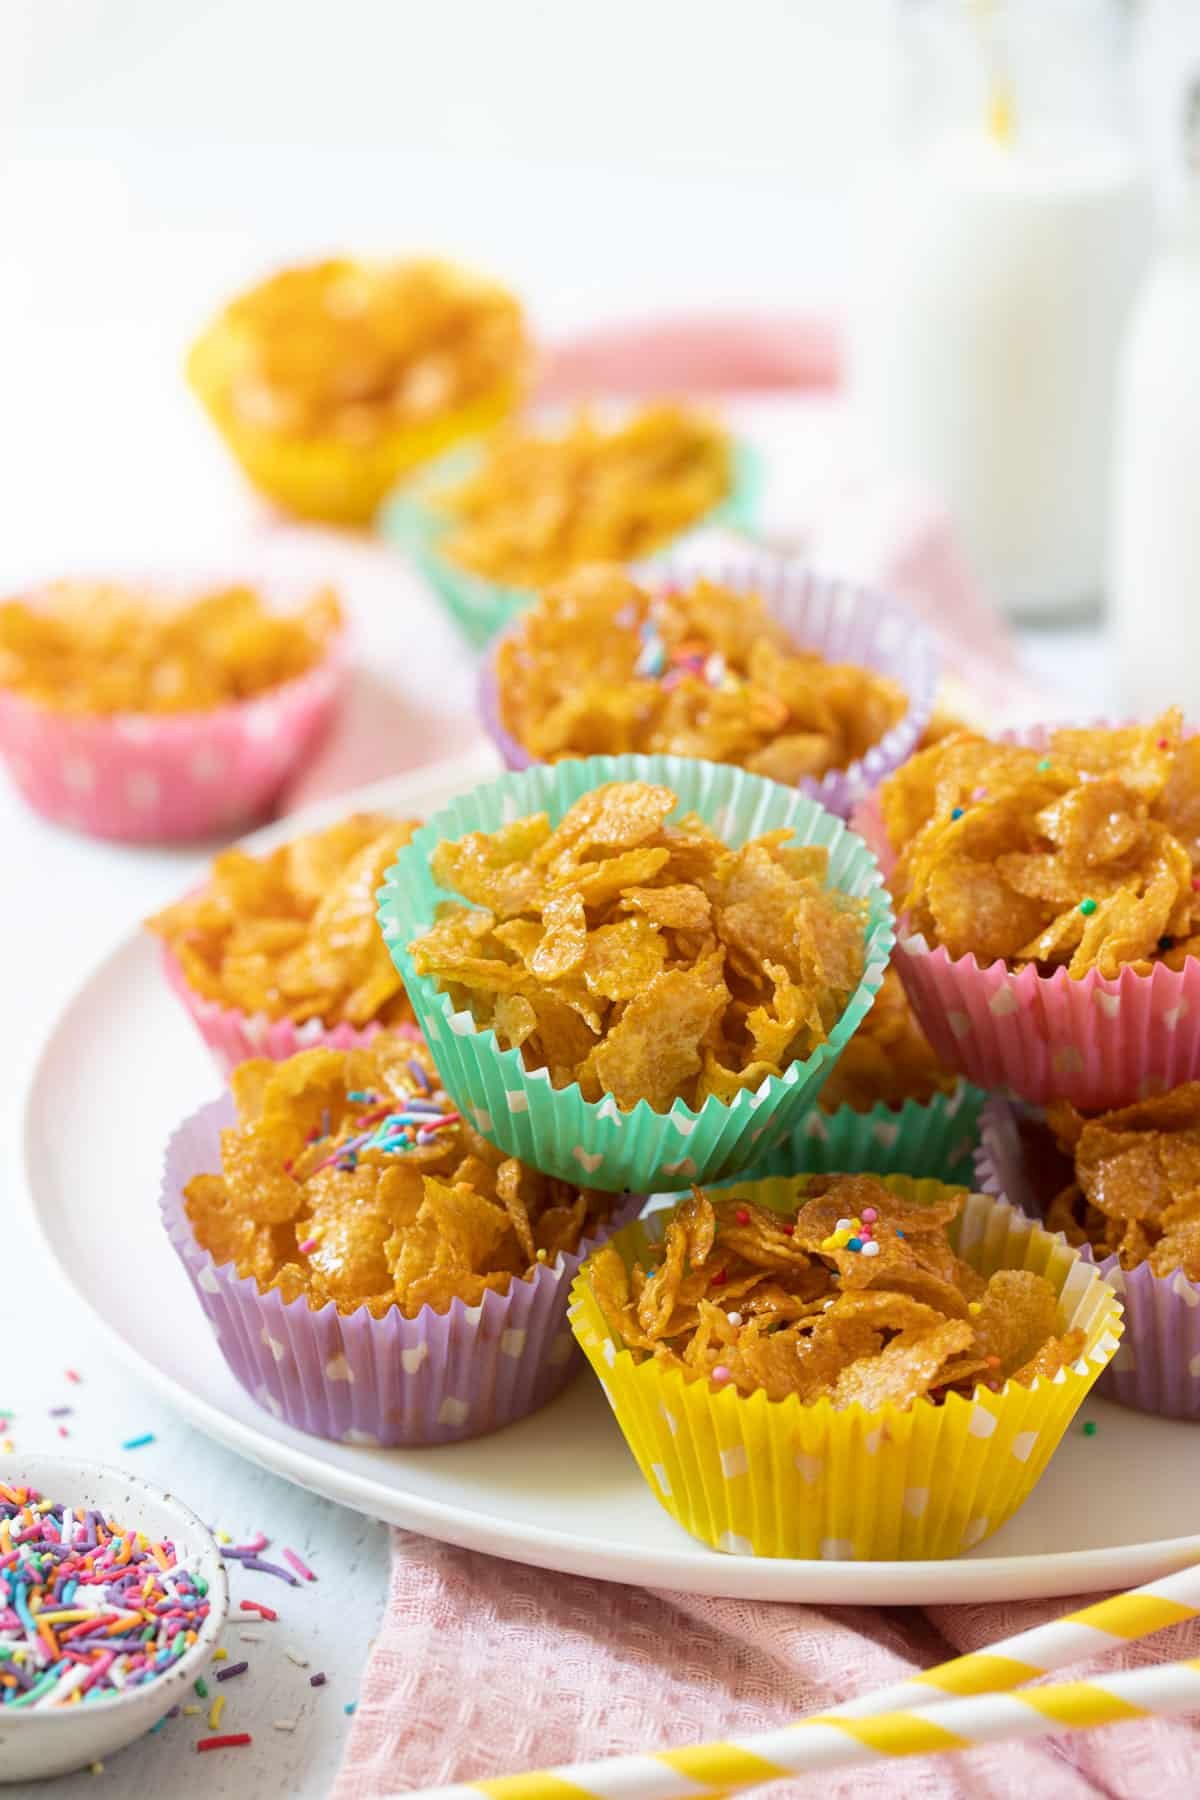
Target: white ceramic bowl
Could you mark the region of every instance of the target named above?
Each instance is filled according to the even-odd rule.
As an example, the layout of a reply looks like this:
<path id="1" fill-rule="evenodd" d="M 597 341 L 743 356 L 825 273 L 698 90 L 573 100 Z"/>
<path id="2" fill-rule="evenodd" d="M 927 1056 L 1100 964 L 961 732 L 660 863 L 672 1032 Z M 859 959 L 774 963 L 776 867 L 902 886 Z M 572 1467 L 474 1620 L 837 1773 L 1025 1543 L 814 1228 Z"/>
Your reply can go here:
<path id="1" fill-rule="evenodd" d="M 132 1527 L 155 1539 L 170 1538 L 208 1584 L 209 1612 L 194 1644 L 165 1673 L 145 1686 L 84 1705 L 15 1711 L 0 1708 L 0 1784 L 65 1774 L 106 1758 L 144 1734 L 179 1702 L 209 1663 L 228 1610 L 229 1592 L 225 1566 L 211 1532 L 176 1497 L 116 1468 L 53 1455 L 31 1454 L 0 1457 L 0 1480 L 9 1485 L 32 1486 L 53 1501 L 99 1509 L 122 1526 Z"/>

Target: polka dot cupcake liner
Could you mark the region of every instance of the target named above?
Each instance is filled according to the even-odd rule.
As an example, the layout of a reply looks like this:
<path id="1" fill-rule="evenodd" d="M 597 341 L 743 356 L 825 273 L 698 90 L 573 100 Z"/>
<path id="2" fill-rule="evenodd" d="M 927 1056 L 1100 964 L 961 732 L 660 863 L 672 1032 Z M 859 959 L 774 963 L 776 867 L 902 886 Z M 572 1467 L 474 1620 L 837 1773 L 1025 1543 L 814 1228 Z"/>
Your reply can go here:
<path id="1" fill-rule="evenodd" d="M 749 1179 L 812 1173 L 873 1173 L 935 1178 L 953 1185 L 972 1185 L 979 1117 L 986 1095 L 961 1081 L 951 1094 L 939 1094 L 925 1104 L 909 1100 L 896 1109 L 880 1104 L 862 1113 L 844 1104 L 830 1113 L 813 1107 L 798 1128 L 745 1176 Z"/>
<path id="2" fill-rule="evenodd" d="M 331 1302 L 314 1311 L 302 1297 L 286 1303 L 277 1291 L 262 1293 L 253 1279 L 238 1277 L 232 1264 L 218 1265 L 196 1242 L 184 1208 L 183 1188 L 194 1175 L 220 1169 L 220 1132 L 235 1121 L 233 1101 L 227 1095 L 197 1111 L 178 1128 L 167 1148 L 160 1200 L 162 1221 L 235 1380 L 273 1418 L 309 1434 L 355 1446 L 410 1447 L 450 1443 L 491 1433 L 532 1413 L 553 1399 L 575 1375 L 580 1364 L 566 1320 L 569 1287 L 584 1258 L 608 1233 L 583 1240 L 577 1252 L 536 1268 L 529 1280 L 512 1280 L 507 1294 L 488 1291 L 477 1307 L 455 1299 L 444 1314 L 427 1307 L 410 1320 L 394 1308 L 379 1320 L 364 1309 L 342 1315 Z M 615 1209 L 612 1230 L 635 1218 L 643 1200 L 630 1195 Z"/>
<path id="3" fill-rule="evenodd" d="M 360 1028 L 342 1022 L 331 1027 L 316 1018 L 298 1024 L 289 1019 L 273 1019 L 262 1013 L 250 1014 L 203 996 L 190 986 L 180 963 L 166 944 L 160 948 L 165 977 L 211 1052 L 223 1076 L 249 1058 L 264 1057 L 280 1062 L 303 1050 L 323 1047 L 346 1050 L 368 1045 L 383 1027 L 375 1023 Z M 391 1034 L 421 1039 L 417 1026 L 404 1023 L 388 1027 Z"/>
<path id="4" fill-rule="evenodd" d="M 341 700 L 347 670 L 341 642 L 321 662 L 298 677 L 250 699 L 191 714 L 78 717 L 59 713 L 0 688 L 0 752 L 19 791 L 35 810 L 53 822 L 98 837 L 136 843 L 186 842 L 230 831 L 261 816 L 320 741 Z"/>
<path id="5" fill-rule="evenodd" d="M 1115 1255 L 1097 1261 L 1090 1245 L 1078 1252 L 1085 1261 L 1094 1263 L 1105 1282 L 1122 1298 L 1126 1331 L 1114 1358 L 1097 1383 L 1097 1393 L 1130 1408 L 1182 1420 L 1200 1421 L 1200 1286 L 1178 1271 L 1160 1278 L 1145 1264 L 1126 1272 Z M 994 1097 L 983 1110 L 975 1179 L 984 1190 L 1038 1218 L 1052 1194 L 1064 1182 L 1041 1180 L 1029 1137 L 1020 1128 L 1021 1114 L 1016 1106 Z"/>
<path id="6" fill-rule="evenodd" d="M 1061 1326 L 1086 1331 L 1081 1359 L 1051 1379 L 947 1398 L 941 1406 L 921 1397 L 909 1408 L 835 1410 L 827 1399 L 805 1406 L 793 1395 L 780 1402 L 691 1379 L 652 1360 L 639 1363 L 614 1341 L 584 1265 L 571 1291 L 570 1321 L 648 1486 L 665 1511 L 694 1536 L 721 1552 L 750 1556 L 835 1560 L 897 1560 L 953 1557 L 978 1545 L 1012 1516 L 1036 1484 L 1081 1403 L 1117 1349 L 1122 1327 L 1120 1303 L 1095 1269 L 1045 1230 L 1000 1200 L 972 1193 L 949 1234 L 959 1254 L 986 1275 L 1001 1267 L 1028 1268 L 1047 1277 L 1059 1294 Z M 624 1229 L 612 1240 L 628 1264 L 661 1239 L 669 1214 L 657 1213 Z M 795 1184 L 783 1180 L 736 1186 L 760 1203 L 782 1210 L 794 1204 Z M 940 1183 L 889 1176 L 888 1185 L 909 1197 L 932 1199 L 943 1191 Z"/>
<path id="7" fill-rule="evenodd" d="M 609 1190 L 676 1191 L 690 1183 L 736 1174 L 773 1150 L 798 1127 L 841 1051 L 875 1000 L 892 943 L 892 918 L 876 865 L 860 840 L 809 797 L 735 768 L 684 758 L 626 756 L 537 765 L 482 785 L 438 813 L 404 846 L 379 895 L 381 926 L 446 1089 L 481 1132 L 504 1149 L 550 1174 Z M 664 1114 L 643 1102 L 622 1112 L 611 1097 L 586 1102 L 577 1084 L 554 1090 L 546 1070 L 527 1071 L 519 1049 L 502 1050 L 492 1029 L 479 1029 L 469 1012 L 458 1012 L 433 979 L 417 974 L 407 946 L 430 926 L 438 905 L 450 897 L 433 880 L 429 862 L 436 843 L 544 810 L 556 824 L 573 802 L 603 782 L 632 780 L 662 783 L 679 795 L 679 813 L 695 811 L 732 846 L 777 827 L 792 827 L 796 842 L 827 847 L 830 885 L 868 902 L 866 957 L 863 978 L 828 1038 L 808 1057 L 726 1104 L 711 1096 L 698 1111 L 677 1103 Z"/>
<path id="8" fill-rule="evenodd" d="M 1126 967 L 1115 981 L 1091 973 L 1073 980 L 1063 968 L 1046 978 L 1031 967 L 1013 973 L 1001 962 L 982 968 L 972 954 L 953 961 L 943 948 L 931 949 L 921 936 L 905 936 L 902 921 L 894 960 L 917 1018 L 940 1059 L 982 1088 L 1006 1090 L 1036 1103 L 1064 1097 L 1082 1110 L 1103 1110 L 1125 1104 L 1200 1077 L 1200 960 L 1191 958 L 1179 972 L 1157 964 L 1148 976 Z"/>
<path id="9" fill-rule="evenodd" d="M 1001 961 L 982 966 L 972 953 L 956 958 L 908 929 L 903 915 L 898 924 L 894 963 L 920 1024 L 942 1062 L 985 1090 L 1005 1090 L 1040 1105 L 1057 1096 L 1093 1112 L 1119 1106 L 1200 1077 L 1200 959 L 1189 958 L 1178 972 L 1158 963 L 1146 975 L 1125 966 L 1114 980 L 1093 971 L 1075 980 L 1062 967 L 1045 976 L 1031 965 L 1014 972 Z M 853 813 L 853 827 L 871 847 L 888 878 L 895 860 L 885 837 L 876 800 L 870 798 Z M 1048 737 L 1048 727 L 1005 736 L 1011 741 L 1040 746 Z"/>
<path id="10" fill-rule="evenodd" d="M 931 714 L 939 671 L 939 658 L 933 638 L 901 604 L 879 590 L 818 574 L 799 560 L 755 553 L 717 562 L 695 557 L 662 559 L 632 571 L 645 586 L 661 591 L 689 586 L 700 576 L 744 594 L 760 596 L 773 616 L 789 631 L 798 646 L 817 651 L 829 661 L 855 663 L 894 679 L 908 696 L 908 710 L 865 755 L 845 768 L 799 782 L 799 789 L 842 818 L 911 754 Z M 491 646 L 480 673 L 479 699 L 482 722 L 509 769 L 526 769 L 534 759 L 501 723 L 496 669 L 500 643 Z"/>
<path id="11" fill-rule="evenodd" d="M 533 604 L 537 597 L 535 591 L 488 580 L 454 563 L 442 553 L 441 546 L 450 522 L 436 504 L 436 495 L 468 478 L 477 469 L 481 454 L 479 447 L 465 444 L 424 471 L 419 480 L 400 491 L 381 515 L 382 535 L 409 554 L 470 643 L 480 648 Z M 750 445 L 740 441 L 734 445 L 732 491 L 671 543 L 680 544 L 694 531 L 721 527 L 752 534 L 756 527 L 764 476 L 761 458 Z"/>

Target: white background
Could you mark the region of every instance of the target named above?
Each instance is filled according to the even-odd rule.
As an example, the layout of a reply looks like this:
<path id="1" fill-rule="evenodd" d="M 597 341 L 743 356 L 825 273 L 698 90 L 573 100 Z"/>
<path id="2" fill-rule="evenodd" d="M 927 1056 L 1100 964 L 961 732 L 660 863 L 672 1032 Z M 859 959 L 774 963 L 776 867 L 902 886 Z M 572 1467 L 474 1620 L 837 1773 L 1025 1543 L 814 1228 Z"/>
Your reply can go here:
<path id="1" fill-rule="evenodd" d="M 443 249 L 496 271 L 526 293 L 545 332 L 663 307 L 730 303 L 821 310 L 836 304 L 843 279 L 846 207 L 855 172 L 882 144 L 891 7 L 872 0 L 329 0 L 0 0 L 0 583 L 85 563 L 227 552 L 261 532 L 261 520 L 183 388 L 178 367 L 189 336 L 234 285 L 278 259 L 336 247 Z M 253 1648 L 252 1676 L 229 1686 L 228 1725 L 256 1731 L 255 1751 L 195 1759 L 181 1745 L 197 1733 L 181 1722 L 110 1767 L 107 1791 L 127 1796 L 325 1794 L 337 1764 L 356 1677 L 385 1592 L 383 1531 L 260 1475 L 178 1423 L 128 1377 L 50 1288 L 11 1194 L 0 1265 L 0 1312 L 8 1344 L 36 1345 L 36 1354 L 8 1359 L 4 1393 L 17 1443 L 53 1445 L 49 1406 L 73 1401 L 70 1448 L 109 1458 L 137 1431 L 158 1434 L 135 1464 L 237 1535 L 261 1526 L 311 1556 L 321 1587 L 281 1598 L 288 1643 L 331 1669 L 331 1688 L 315 1699 L 276 1645 Z M 184 885 L 195 858 L 94 845 L 33 822 L 0 785 L 0 976 L 8 1085 L 56 1006 L 116 933 Z M 399 589 L 395 603 L 414 607 L 409 679 L 414 693 L 441 685 L 452 640 Z M 96 1206 L 120 1205 L 120 1170 L 96 1169 Z M 41 1790 L 48 1798 L 106 1790 L 87 1775 Z M 380 621 L 361 618 L 359 641 L 381 653 Z M 270 1719 L 298 1715 L 304 1713 L 296 1736 L 272 1733 Z M 86 1374 L 81 1389 L 63 1387 L 68 1363 Z"/>

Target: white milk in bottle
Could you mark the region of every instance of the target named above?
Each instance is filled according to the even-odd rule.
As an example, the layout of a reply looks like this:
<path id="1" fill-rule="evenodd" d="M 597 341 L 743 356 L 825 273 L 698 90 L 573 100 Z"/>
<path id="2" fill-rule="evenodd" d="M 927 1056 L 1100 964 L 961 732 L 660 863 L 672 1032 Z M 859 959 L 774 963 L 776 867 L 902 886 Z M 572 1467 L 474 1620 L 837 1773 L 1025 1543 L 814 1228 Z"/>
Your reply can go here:
<path id="1" fill-rule="evenodd" d="M 860 209 L 849 349 L 852 392 L 859 417 L 889 463 L 928 482 L 947 500 L 976 569 L 997 600 L 1014 614 L 1061 614 L 1095 605 L 1103 579 L 1116 354 L 1149 239 L 1149 199 L 1139 160 L 1123 131 L 1114 98 L 1123 60 L 1110 0 L 1013 0 L 985 11 L 966 0 L 927 0 L 907 8 L 907 108 L 895 156 L 870 184 Z"/>
<path id="2" fill-rule="evenodd" d="M 1119 691 L 1128 711 L 1146 716 L 1169 704 L 1182 704 L 1192 726 L 1200 723 L 1200 83 L 1188 97 L 1183 120 L 1190 145 L 1191 177 L 1166 241 L 1138 296 L 1120 368 L 1113 486 L 1111 608 Z"/>

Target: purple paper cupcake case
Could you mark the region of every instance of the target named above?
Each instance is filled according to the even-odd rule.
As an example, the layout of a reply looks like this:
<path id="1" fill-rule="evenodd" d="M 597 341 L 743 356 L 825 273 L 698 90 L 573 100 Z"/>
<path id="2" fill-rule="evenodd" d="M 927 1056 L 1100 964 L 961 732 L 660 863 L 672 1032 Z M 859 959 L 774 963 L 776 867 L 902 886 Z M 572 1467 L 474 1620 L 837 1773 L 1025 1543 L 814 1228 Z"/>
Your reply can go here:
<path id="1" fill-rule="evenodd" d="M 262 1056 L 280 1062 L 302 1051 L 320 1047 L 348 1050 L 368 1046 L 384 1027 L 374 1022 L 360 1028 L 343 1022 L 330 1027 L 317 1018 L 298 1024 L 288 1018 L 272 1019 L 264 1013 L 250 1014 L 201 995 L 188 982 L 182 967 L 168 945 L 162 945 L 164 975 L 213 1056 L 223 1076 L 244 1061 Z M 386 1027 L 392 1035 L 411 1037 L 416 1042 L 423 1040 L 416 1024 L 402 1023 Z"/>
<path id="2" fill-rule="evenodd" d="M 489 1433 L 529 1415 L 557 1396 L 580 1367 L 566 1316 L 571 1281 L 592 1249 L 639 1213 L 643 1197 L 630 1195 L 615 1208 L 610 1227 L 510 1285 L 507 1295 L 489 1290 L 475 1307 L 454 1299 L 444 1315 L 427 1306 L 411 1320 L 394 1307 L 380 1320 L 364 1308 L 342 1315 L 331 1302 L 313 1311 L 302 1296 L 287 1303 L 275 1289 L 264 1293 L 230 1264 L 219 1265 L 197 1244 L 184 1207 L 184 1187 L 192 1177 L 221 1167 L 220 1132 L 236 1120 L 233 1100 L 226 1095 L 185 1119 L 168 1143 L 160 1201 L 163 1222 L 234 1378 L 272 1417 L 313 1435 L 360 1447 L 419 1447 L 455 1442 Z"/>
<path id="3" fill-rule="evenodd" d="M 1130 1408 L 1179 1420 L 1200 1420 L 1200 1286 L 1178 1271 L 1159 1277 L 1145 1263 L 1124 1271 L 1116 1254 L 1097 1261 L 1090 1245 L 1079 1250 L 1082 1259 L 1096 1264 L 1103 1279 L 1123 1301 L 1126 1331 L 1115 1355 L 1097 1384 L 1096 1393 Z M 984 1192 L 1006 1199 L 1036 1219 L 1044 1210 L 1018 1126 L 1019 1112 L 1013 1104 L 994 1096 L 985 1106 L 980 1123 L 980 1143 L 976 1155 L 976 1183 Z"/>
<path id="4" fill-rule="evenodd" d="M 792 635 L 798 647 L 817 651 L 829 661 L 855 663 L 894 679 L 909 698 L 906 712 L 865 755 L 842 770 L 831 770 L 819 778 L 807 778 L 797 785 L 830 811 L 843 818 L 891 772 L 912 753 L 932 711 L 940 664 L 934 640 L 911 613 L 889 595 L 862 585 L 822 575 L 796 559 L 745 553 L 724 560 L 680 555 L 633 567 L 631 574 L 643 586 L 657 593 L 682 588 L 704 578 L 746 595 L 756 594 Z M 481 667 L 479 701 L 482 721 L 509 769 L 522 771 L 535 760 L 505 728 L 501 719 L 496 667 L 500 644 L 523 632 L 520 619 L 492 644 Z"/>
<path id="5" fill-rule="evenodd" d="M 972 952 L 953 959 L 944 947 L 932 945 L 900 916 L 894 962 L 921 1027 L 941 1061 L 984 1090 L 1006 1090 L 1038 1105 L 1059 1097 L 1088 1112 L 1118 1107 L 1200 1077 L 1200 959 L 1189 957 L 1179 971 L 1158 963 L 1145 975 L 1126 965 L 1114 980 L 1093 970 L 1075 979 L 1062 967 L 1045 976 L 1032 965 L 1013 971 L 1001 959 L 982 966 Z M 854 827 L 874 851 L 889 882 L 895 858 L 886 842 L 877 804 L 873 798 L 855 812 Z M 1000 741 L 1042 747 L 1052 728 L 1040 727 L 1001 735 Z"/>

